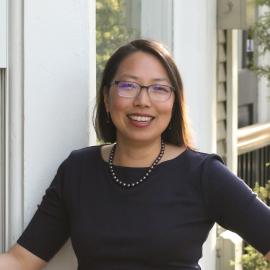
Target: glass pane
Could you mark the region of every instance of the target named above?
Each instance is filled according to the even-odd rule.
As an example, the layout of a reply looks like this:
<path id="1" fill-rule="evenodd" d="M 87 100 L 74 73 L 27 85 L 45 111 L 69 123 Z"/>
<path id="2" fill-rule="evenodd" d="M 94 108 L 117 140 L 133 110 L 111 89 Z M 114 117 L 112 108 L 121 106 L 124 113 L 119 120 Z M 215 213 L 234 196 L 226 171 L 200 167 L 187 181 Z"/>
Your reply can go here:
<path id="1" fill-rule="evenodd" d="M 130 40 L 140 37 L 141 7 L 141 0 L 96 0 L 96 20 L 97 64 L 97 90 L 100 83 L 101 75 L 105 64 L 108 59 L 113 52 L 120 46 L 126 43 Z"/>

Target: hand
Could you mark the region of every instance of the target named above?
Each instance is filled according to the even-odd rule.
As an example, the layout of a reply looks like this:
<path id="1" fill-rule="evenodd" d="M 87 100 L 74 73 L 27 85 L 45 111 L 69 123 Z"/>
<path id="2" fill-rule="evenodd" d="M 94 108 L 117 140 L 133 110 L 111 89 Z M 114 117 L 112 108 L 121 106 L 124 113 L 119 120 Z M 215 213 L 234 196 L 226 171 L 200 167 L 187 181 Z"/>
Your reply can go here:
<path id="1" fill-rule="evenodd" d="M 265 259 L 266 259 L 270 261 L 270 251 L 265 255 Z"/>

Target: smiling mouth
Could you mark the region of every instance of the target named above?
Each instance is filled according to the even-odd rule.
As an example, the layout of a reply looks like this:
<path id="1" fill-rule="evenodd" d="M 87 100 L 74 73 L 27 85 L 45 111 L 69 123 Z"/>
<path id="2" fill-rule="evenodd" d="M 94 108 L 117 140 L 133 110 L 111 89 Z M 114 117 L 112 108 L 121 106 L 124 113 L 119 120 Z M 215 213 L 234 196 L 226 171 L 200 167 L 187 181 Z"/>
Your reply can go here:
<path id="1" fill-rule="evenodd" d="M 144 122 L 146 123 L 151 121 L 155 118 L 151 116 L 135 115 L 128 115 L 128 118 L 134 121 L 140 122 Z"/>

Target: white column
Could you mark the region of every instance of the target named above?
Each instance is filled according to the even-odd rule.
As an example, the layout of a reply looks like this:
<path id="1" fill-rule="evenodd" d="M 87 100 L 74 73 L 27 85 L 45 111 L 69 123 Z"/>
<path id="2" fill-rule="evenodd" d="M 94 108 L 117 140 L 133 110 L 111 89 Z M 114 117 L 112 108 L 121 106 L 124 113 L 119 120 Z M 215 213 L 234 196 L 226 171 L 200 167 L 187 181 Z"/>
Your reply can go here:
<path id="1" fill-rule="evenodd" d="M 196 144 L 200 151 L 213 152 L 216 150 L 216 55 L 217 47 L 216 8 L 216 0 L 196 0 L 182 1 L 174 0 L 174 34 L 173 38 L 174 56 L 180 70 L 184 84 L 186 98 L 195 138 Z M 203 258 L 200 262 L 202 269 L 215 270 L 216 252 L 216 233 L 215 228 L 211 231 L 203 250 Z"/>
<path id="2" fill-rule="evenodd" d="M 96 135 L 93 124 L 93 114 L 96 101 L 96 1 L 92 1 L 90 0 L 89 3 L 89 45 L 88 43 L 89 49 L 89 64 L 90 68 L 89 73 L 89 120 L 90 124 L 89 129 L 89 144 L 91 145 L 95 145 L 96 143 Z"/>
<path id="3" fill-rule="evenodd" d="M 7 65 L 7 0 L 0 0 L 0 252 L 4 251 L 5 243 L 5 217 L 4 219 L 5 213 L 5 178 L 5 143 L 4 145 L 5 137 L 5 92 L 6 74 L 5 69 Z"/>
<path id="4" fill-rule="evenodd" d="M 23 208 L 24 204 L 23 199 L 23 154 L 24 148 L 23 137 L 24 125 L 23 120 L 24 116 L 23 105 L 24 96 L 23 77 L 23 0 L 9 0 L 8 33 L 8 38 L 7 77 L 7 85 L 5 103 L 5 111 L 6 115 L 5 120 L 5 158 L 6 162 L 5 167 L 5 178 L 6 182 L 5 197 L 5 249 L 8 249 L 16 240 L 23 228 Z"/>
<path id="5" fill-rule="evenodd" d="M 6 206 L 5 199 L 5 146 L 5 80 L 5 70 L 0 70 L 0 253 L 4 251 L 5 243 L 5 204 Z"/>
<path id="6" fill-rule="evenodd" d="M 198 147 L 204 151 L 211 151 L 215 150 L 216 144 L 216 134 L 215 130 L 216 122 L 216 53 L 217 49 L 216 11 L 216 0 L 191 0 L 189 1 L 174 1 L 174 55 L 180 70 L 184 83 L 185 92 L 189 109 L 189 113 L 193 124 L 193 128 L 195 132 L 195 137 Z"/>
<path id="7" fill-rule="evenodd" d="M 92 1 L 84 0 L 35 1 L 25 0 L 9 0 L 10 15 L 9 20 L 9 54 L 8 75 L 9 81 L 7 103 L 8 121 L 7 132 L 7 171 L 8 187 L 6 192 L 7 198 L 7 246 L 13 244 L 36 210 L 41 198 L 56 172 L 57 168 L 64 158 L 74 149 L 84 147 L 89 144 L 89 127 L 90 123 L 89 114 L 89 60 L 91 60 L 91 66 L 95 68 L 95 59 L 90 59 L 89 48 L 95 47 L 95 37 L 89 34 L 89 26 L 92 30 L 95 26 L 89 23 L 89 18 L 95 19 L 95 6 Z M 76 261 L 69 243 L 53 260 L 46 269 L 61 269 L 72 270 L 76 268 Z"/>
<path id="8" fill-rule="evenodd" d="M 0 0 L 0 68 L 6 68 L 7 62 L 7 0 Z"/>
<path id="9" fill-rule="evenodd" d="M 237 174 L 238 153 L 237 144 L 238 119 L 238 65 L 239 61 L 238 50 L 238 30 L 228 30 L 227 33 L 227 136 L 226 140 L 227 150 L 227 165 L 230 169 L 232 171 Z"/>

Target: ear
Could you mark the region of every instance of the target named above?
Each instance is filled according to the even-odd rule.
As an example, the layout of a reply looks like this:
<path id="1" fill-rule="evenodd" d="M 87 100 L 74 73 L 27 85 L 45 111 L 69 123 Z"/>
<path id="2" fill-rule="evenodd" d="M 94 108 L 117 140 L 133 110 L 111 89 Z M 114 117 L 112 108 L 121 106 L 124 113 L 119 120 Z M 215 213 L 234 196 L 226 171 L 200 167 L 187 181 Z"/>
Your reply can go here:
<path id="1" fill-rule="evenodd" d="M 103 99 L 106 111 L 107 112 L 111 111 L 109 109 L 109 95 L 108 88 L 107 90 L 104 86 L 103 93 Z"/>

